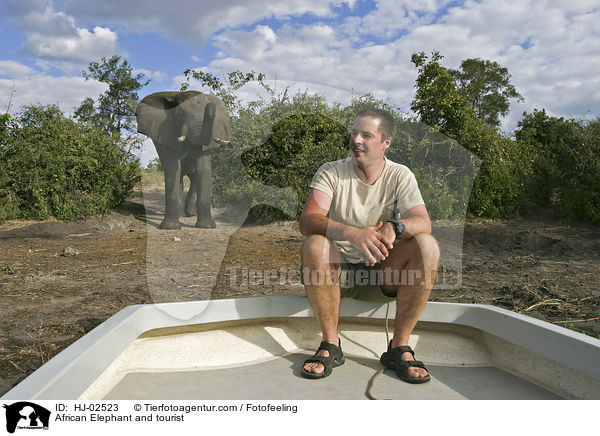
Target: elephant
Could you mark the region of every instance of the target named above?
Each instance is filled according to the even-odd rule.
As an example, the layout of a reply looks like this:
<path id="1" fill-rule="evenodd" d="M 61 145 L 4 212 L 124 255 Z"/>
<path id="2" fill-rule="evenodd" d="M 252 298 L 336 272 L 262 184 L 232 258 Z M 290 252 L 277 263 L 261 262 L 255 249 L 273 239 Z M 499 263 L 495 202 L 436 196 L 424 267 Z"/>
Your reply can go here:
<path id="1" fill-rule="evenodd" d="M 211 151 L 222 145 L 229 143 L 231 139 L 231 128 L 224 103 L 216 96 L 195 91 L 178 92 L 174 91 L 164 91 L 151 94 L 142 99 L 136 110 L 138 132 L 144 134 L 152 139 L 163 168 L 165 179 L 165 216 L 159 227 L 163 229 L 179 229 L 181 225 L 179 219 L 182 214 L 182 193 L 181 182 L 184 174 L 188 175 L 191 183 L 185 206 L 186 215 L 197 215 L 196 228 L 215 228 L 216 225 L 211 215 Z"/>

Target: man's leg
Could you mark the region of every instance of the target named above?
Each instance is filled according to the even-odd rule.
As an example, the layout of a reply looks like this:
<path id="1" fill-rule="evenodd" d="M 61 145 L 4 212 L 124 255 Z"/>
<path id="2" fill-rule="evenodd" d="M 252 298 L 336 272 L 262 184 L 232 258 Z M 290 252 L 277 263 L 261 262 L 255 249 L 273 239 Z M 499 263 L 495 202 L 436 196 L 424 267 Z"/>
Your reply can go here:
<path id="1" fill-rule="evenodd" d="M 439 258 L 439 247 L 434 237 L 428 234 L 419 234 L 408 240 L 403 239 L 395 241 L 394 246 L 389 255 L 381 264 L 381 269 L 383 273 L 384 283 L 383 288 L 387 291 L 396 291 L 396 314 L 392 348 L 408 344 L 409 338 L 426 304 L 435 281 Z M 421 368 L 411 367 L 409 371 L 409 376 L 422 377 L 427 376 L 427 371 Z M 415 360 L 410 353 L 406 352 L 402 356 L 402 360 Z M 395 270 L 393 274 L 388 273 Z M 396 279 L 396 283 L 392 282 Z"/>
<path id="2" fill-rule="evenodd" d="M 323 335 L 323 340 L 339 347 L 338 330 L 337 332 L 339 314 L 340 296 L 339 278 L 341 270 L 341 259 L 337 248 L 331 240 L 321 235 L 310 235 L 303 241 L 302 250 L 303 279 L 307 296 Z M 306 371 L 317 374 L 323 372 L 324 368 L 321 363 L 308 363 L 303 366 Z M 318 355 L 327 357 L 330 353 L 325 350 L 319 350 Z"/>

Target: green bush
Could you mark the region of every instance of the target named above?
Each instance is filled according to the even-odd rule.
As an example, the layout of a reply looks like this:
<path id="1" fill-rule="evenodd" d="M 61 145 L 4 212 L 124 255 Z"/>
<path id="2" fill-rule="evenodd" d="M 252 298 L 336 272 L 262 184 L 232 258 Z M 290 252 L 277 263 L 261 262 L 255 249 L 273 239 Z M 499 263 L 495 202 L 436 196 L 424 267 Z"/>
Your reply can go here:
<path id="1" fill-rule="evenodd" d="M 594 121 L 587 123 L 582 123 L 583 128 L 579 130 L 579 138 L 578 145 L 569 151 L 574 165 L 570 173 L 571 177 L 563 193 L 561 211 L 563 215 L 570 216 L 581 220 L 590 221 L 595 224 L 600 224 L 600 117 Z"/>
<path id="2" fill-rule="evenodd" d="M 232 139 L 230 143 L 215 150 L 212 154 L 212 169 L 213 179 L 211 195 L 213 205 L 220 207 L 226 207 L 242 203 L 251 202 L 255 196 L 258 182 L 252 180 L 246 171 L 241 160 L 242 153 L 262 143 L 266 134 L 270 130 L 268 118 L 249 108 L 242 108 L 236 116 L 230 117 L 232 132 Z"/>
<path id="3" fill-rule="evenodd" d="M 575 121 L 551 117 L 546 114 L 545 110 L 534 110 L 531 114 L 525 113 L 516 130 L 516 139 L 530 150 L 534 156 L 533 163 L 533 173 L 526 183 L 526 196 L 531 205 L 539 207 L 558 207 L 563 190 L 568 182 L 569 174 L 574 168 L 574 163 L 570 151 L 576 148 L 579 141 L 579 131 L 581 127 Z"/>
<path id="4" fill-rule="evenodd" d="M 590 122 L 581 122 L 548 116 L 544 110 L 536 111 L 530 114 L 525 113 L 516 133 L 517 140 L 533 154 L 533 172 L 526 184 L 526 197 L 529 204 L 540 207 L 552 208 L 563 216 L 600 224 L 600 118 Z"/>
<path id="5" fill-rule="evenodd" d="M 394 139 L 387 155 L 390 160 L 406 165 L 413 171 L 418 182 L 420 190 L 430 215 L 432 219 L 449 219 L 464 218 L 466 212 L 472 185 L 480 163 L 479 159 L 455 141 L 424 124 L 411 119 L 397 119 L 396 124 L 396 131 Z"/>
<path id="6" fill-rule="evenodd" d="M 242 156 L 246 153 L 250 153 L 258 147 L 264 147 L 271 137 L 275 126 L 287 118 L 301 114 L 318 114 L 329 119 L 329 123 L 338 122 L 342 125 L 344 117 L 338 106 L 329 107 L 323 97 L 302 91 L 290 97 L 286 92 L 267 101 L 261 100 L 249 103 L 244 107 L 240 107 L 230 118 L 232 129 L 232 140 L 230 144 L 221 147 L 213 152 L 212 157 L 213 178 L 212 193 L 213 206 L 225 207 L 242 203 L 251 207 L 265 201 L 277 206 L 287 215 L 294 217 L 298 214 L 298 201 L 291 195 L 285 195 L 280 191 L 265 189 L 267 179 L 250 170 L 244 165 Z M 273 186 L 284 187 L 293 186 L 298 182 L 284 180 L 286 176 L 281 176 Z M 272 209 L 258 208 L 255 213 L 266 213 Z M 303 207 L 304 200 L 300 201 L 299 209 Z M 304 189 L 308 190 L 309 178 Z M 286 159 L 284 155 L 280 160 Z"/>
<path id="7" fill-rule="evenodd" d="M 282 187 L 292 187 L 298 195 L 299 212 L 305 203 L 309 188 L 310 181 L 317 170 L 323 163 L 345 158 L 348 154 L 347 146 L 349 135 L 345 127 L 339 123 L 327 117 L 317 114 L 296 114 L 285 118 L 273 126 L 269 139 L 262 145 L 242 154 L 242 161 L 249 175 L 267 185 Z"/>
<path id="8" fill-rule="evenodd" d="M 464 123 L 456 138 L 458 142 L 483 161 L 474 182 L 469 203 L 469 212 L 477 216 L 494 217 L 506 217 L 518 212 L 523 203 L 525 181 L 531 177 L 533 157 L 530 150 L 519 142 L 502 136 L 492 127 L 481 120 L 469 117 Z"/>
<path id="9" fill-rule="evenodd" d="M 52 216 L 62 220 L 80 219 L 118 206 L 131 192 L 139 177 L 137 162 L 133 155 L 122 148 L 119 136 L 106 133 L 103 129 L 78 123 L 65 117 L 56 105 L 46 106 L 32 105 L 24 108 L 14 124 L 3 134 L 0 155 L 2 170 L 0 174 L 0 219 L 46 219 Z"/>

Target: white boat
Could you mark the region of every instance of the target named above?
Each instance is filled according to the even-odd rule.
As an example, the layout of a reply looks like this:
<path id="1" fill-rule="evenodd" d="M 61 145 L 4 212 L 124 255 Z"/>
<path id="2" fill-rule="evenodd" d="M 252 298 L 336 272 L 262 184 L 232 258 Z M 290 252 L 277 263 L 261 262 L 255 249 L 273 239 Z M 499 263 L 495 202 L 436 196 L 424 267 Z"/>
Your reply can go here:
<path id="1" fill-rule="evenodd" d="M 390 369 L 377 376 L 382 367 L 378 359 L 387 346 L 385 327 L 386 304 L 344 299 L 341 305 L 340 337 L 347 362 L 323 380 L 303 379 L 299 371 L 305 358 L 313 354 L 321 339 L 319 330 L 305 296 L 271 296 L 234 299 L 130 306 L 119 312 L 57 355 L 3 396 L 3 400 L 20 399 L 40 400 L 51 399 L 299 399 L 600 399 L 600 340 L 526 316 L 491 306 L 428 302 L 410 341 L 418 359 L 425 362 L 433 378 L 429 383 L 414 385 L 403 383 Z M 394 308 L 391 304 L 389 318 L 394 319 Z"/>

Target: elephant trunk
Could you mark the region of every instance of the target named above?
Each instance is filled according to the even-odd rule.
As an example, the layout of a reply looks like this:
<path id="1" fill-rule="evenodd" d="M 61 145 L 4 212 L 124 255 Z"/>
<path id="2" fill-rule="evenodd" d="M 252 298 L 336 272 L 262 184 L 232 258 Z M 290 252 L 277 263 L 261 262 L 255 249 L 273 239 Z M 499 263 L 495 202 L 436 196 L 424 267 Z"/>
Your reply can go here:
<path id="1" fill-rule="evenodd" d="M 205 146 L 209 145 L 213 138 L 213 133 L 214 123 L 216 116 L 216 103 L 208 103 L 206 106 L 204 115 L 203 126 L 200 137 L 199 142 L 200 146 Z"/>
<path id="2" fill-rule="evenodd" d="M 198 122 L 191 125 L 189 131 L 186 128 L 186 132 L 181 135 L 187 137 L 189 132 L 189 141 L 197 147 L 204 147 L 209 145 L 213 139 L 213 133 L 214 123 L 216 116 L 216 105 L 213 103 L 208 103 L 205 108 L 204 117 L 201 124 Z"/>

